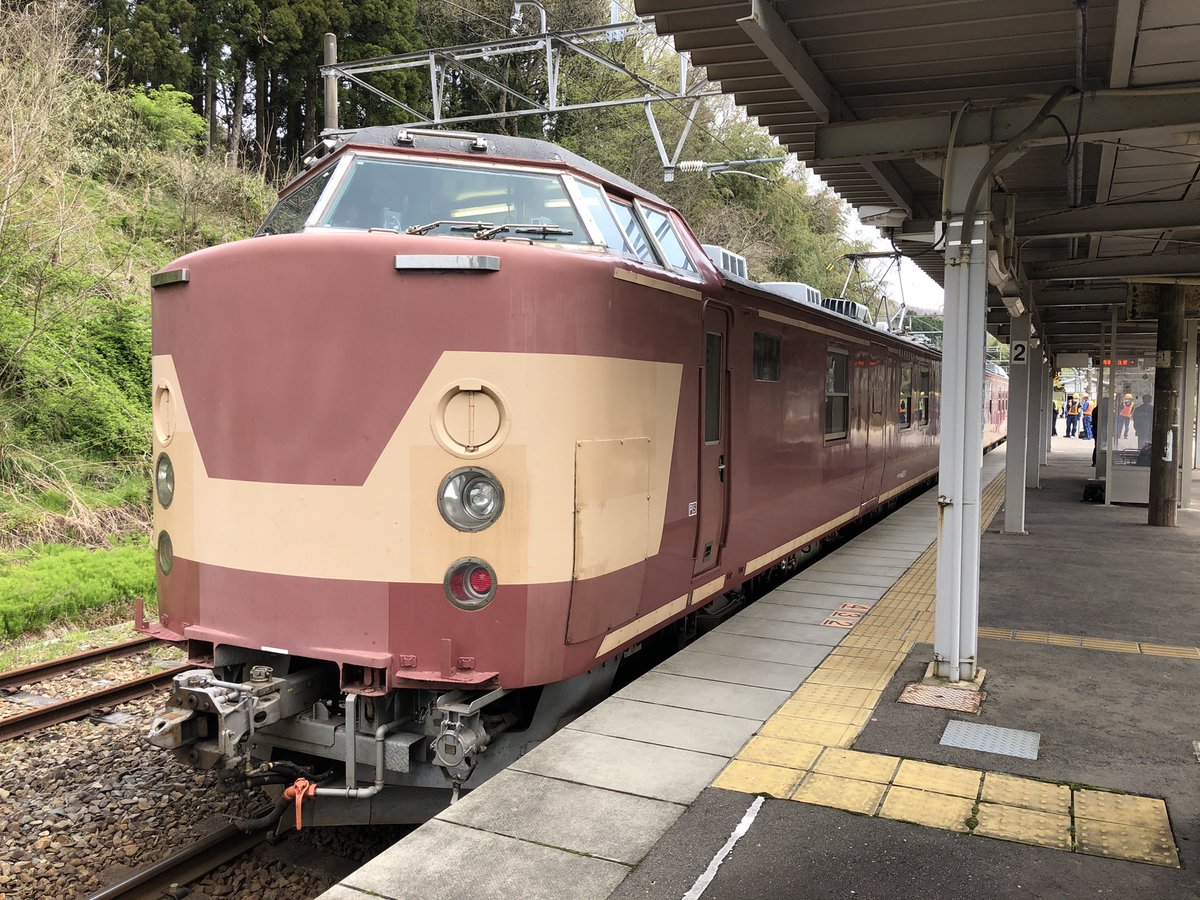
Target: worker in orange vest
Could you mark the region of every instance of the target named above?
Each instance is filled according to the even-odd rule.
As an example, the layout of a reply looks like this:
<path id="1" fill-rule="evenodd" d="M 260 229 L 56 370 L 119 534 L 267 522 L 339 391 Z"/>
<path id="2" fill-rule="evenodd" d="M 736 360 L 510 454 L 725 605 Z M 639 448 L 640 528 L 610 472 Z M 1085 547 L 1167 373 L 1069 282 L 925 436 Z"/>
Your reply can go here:
<path id="1" fill-rule="evenodd" d="M 1118 411 L 1119 416 L 1116 436 L 1119 440 L 1127 437 L 1131 426 L 1134 402 L 1132 393 L 1125 393 Z"/>
<path id="2" fill-rule="evenodd" d="M 1075 437 L 1078 431 L 1080 411 L 1080 405 L 1076 395 L 1071 394 L 1067 400 L 1066 411 L 1066 437 Z"/>
<path id="3" fill-rule="evenodd" d="M 1093 423 L 1092 416 L 1094 404 L 1085 393 L 1080 404 L 1080 412 L 1082 419 L 1082 434 L 1078 435 L 1083 439 L 1088 440 L 1093 440 L 1093 433 L 1092 429 Z"/>

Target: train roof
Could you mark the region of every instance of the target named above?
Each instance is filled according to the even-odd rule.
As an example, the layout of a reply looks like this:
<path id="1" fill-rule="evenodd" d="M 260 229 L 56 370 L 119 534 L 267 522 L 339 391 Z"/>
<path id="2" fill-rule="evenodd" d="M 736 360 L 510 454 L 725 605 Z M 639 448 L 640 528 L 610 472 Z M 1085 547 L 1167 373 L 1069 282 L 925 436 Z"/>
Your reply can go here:
<path id="1" fill-rule="evenodd" d="M 545 140 L 496 134 L 420 129 L 397 125 L 368 127 L 340 134 L 331 154 L 349 145 L 412 148 L 431 152 L 454 153 L 468 156 L 516 159 L 537 163 L 563 165 L 616 187 L 630 194 L 673 209 L 673 205 L 641 187 L 577 154 Z M 482 150 L 474 147 L 475 141 L 482 141 Z"/>

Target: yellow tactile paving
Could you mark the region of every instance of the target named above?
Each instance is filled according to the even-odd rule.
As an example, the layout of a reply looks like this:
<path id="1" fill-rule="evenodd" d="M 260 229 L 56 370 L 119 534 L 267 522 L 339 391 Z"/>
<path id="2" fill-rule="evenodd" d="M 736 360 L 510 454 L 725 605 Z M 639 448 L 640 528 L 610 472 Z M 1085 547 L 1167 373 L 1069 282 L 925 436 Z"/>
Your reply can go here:
<path id="1" fill-rule="evenodd" d="M 767 721 L 759 732 L 763 735 L 793 741 L 817 743 L 827 746 L 839 747 L 847 745 L 859 734 L 859 727 L 786 716 L 776 715 Z"/>
<path id="2" fill-rule="evenodd" d="M 983 637 L 1001 639 L 1013 639 L 1013 629 L 1003 629 L 987 627 L 978 627 L 978 636 Z"/>
<path id="3" fill-rule="evenodd" d="M 896 785 L 975 800 L 979 793 L 981 778 L 981 771 L 912 760 L 905 760 L 896 774 L 894 781 Z"/>
<path id="4" fill-rule="evenodd" d="M 889 790 L 878 815 L 884 817 L 941 829 L 965 832 L 969 830 L 968 823 L 974 807 L 974 800 L 902 787 L 893 786 Z"/>
<path id="5" fill-rule="evenodd" d="M 813 773 L 808 776 L 792 795 L 792 799 L 800 802 L 836 808 L 867 815 L 874 815 L 886 787 L 881 784 Z"/>
<path id="6" fill-rule="evenodd" d="M 1081 637 L 1079 636 L 1050 633 L 1047 637 L 1047 643 L 1051 645 L 1073 647 L 1081 647 Z"/>
<path id="7" fill-rule="evenodd" d="M 978 631 L 979 637 L 987 639 L 1012 640 L 1111 652 L 1194 659 L 1200 659 L 1200 647 L 1161 644 L 1044 632 L 980 627 Z M 910 631 L 903 636 L 909 639 L 915 639 L 917 633 Z"/>
<path id="8" fill-rule="evenodd" d="M 1080 641 L 1083 648 L 1105 650 L 1112 652 L 1141 653 L 1139 642 L 1085 637 Z"/>
<path id="9" fill-rule="evenodd" d="M 988 772 L 984 777 L 981 799 L 985 802 L 1040 811 L 1065 816 L 1069 815 L 1071 804 L 1071 791 L 1067 786 L 1038 781 L 1005 774 Z"/>
<path id="10" fill-rule="evenodd" d="M 805 683 L 793 693 L 793 699 L 851 707 L 862 707 L 868 704 L 873 707 L 879 698 L 879 692 L 867 689 Z"/>
<path id="11" fill-rule="evenodd" d="M 1038 810 L 1005 806 L 991 803 L 980 803 L 976 816 L 978 822 L 972 833 L 979 835 L 1067 851 L 1072 849 L 1071 821 L 1069 815 L 1058 815 Z"/>
<path id="12" fill-rule="evenodd" d="M 1159 799 L 1083 789 L 1074 791 L 1074 809 L 1076 819 L 1086 819 L 1146 828 L 1169 829 L 1169 820 L 1165 803 Z"/>
<path id="13" fill-rule="evenodd" d="M 766 794 L 782 799 L 789 797 L 805 773 L 805 771 L 737 759 L 733 759 L 712 783 L 713 787 L 753 794 Z"/>
<path id="14" fill-rule="evenodd" d="M 1143 654 L 1150 655 L 1200 659 L 1200 648 L 1194 647 L 1152 644 L 1143 642 L 1140 646 Z"/>
<path id="15" fill-rule="evenodd" d="M 1172 867 L 1179 867 L 1177 850 L 1171 832 L 1076 818 L 1076 841 L 1079 852 Z"/>
<path id="16" fill-rule="evenodd" d="M 1039 643 L 1046 643 L 1049 635 L 1045 632 L 1029 631 L 1016 630 L 1013 635 L 1014 640 Z"/>
<path id="17" fill-rule="evenodd" d="M 884 784 L 890 781 L 901 761 L 899 757 L 832 748 L 825 751 L 812 769 L 816 773 Z"/>
<path id="18" fill-rule="evenodd" d="M 883 673 L 869 672 L 864 673 L 851 670 L 818 670 L 809 675 L 808 683 L 821 684 L 829 684 L 855 688 L 871 689 L 876 688 L 877 684 Z"/>
<path id="19" fill-rule="evenodd" d="M 814 719 L 820 721 L 845 725 L 864 725 L 869 718 L 870 710 L 857 707 L 845 707 L 819 703 L 795 700 L 789 700 L 778 710 L 778 714 L 797 718 Z"/>
<path id="20" fill-rule="evenodd" d="M 738 754 L 738 758 L 772 765 L 804 770 L 810 769 L 825 747 L 821 744 L 786 740 L 758 734 L 750 740 Z"/>

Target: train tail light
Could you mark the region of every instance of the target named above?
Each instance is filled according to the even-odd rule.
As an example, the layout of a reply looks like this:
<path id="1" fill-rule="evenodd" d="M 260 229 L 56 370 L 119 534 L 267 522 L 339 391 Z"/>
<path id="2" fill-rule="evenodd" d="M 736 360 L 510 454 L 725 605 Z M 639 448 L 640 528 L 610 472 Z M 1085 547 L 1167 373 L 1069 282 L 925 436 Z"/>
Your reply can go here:
<path id="1" fill-rule="evenodd" d="M 497 585 L 494 571 L 488 563 L 478 558 L 464 558 L 454 563 L 447 572 L 444 581 L 444 588 L 447 598 L 456 606 L 465 610 L 476 610 L 484 607 L 493 599 Z"/>

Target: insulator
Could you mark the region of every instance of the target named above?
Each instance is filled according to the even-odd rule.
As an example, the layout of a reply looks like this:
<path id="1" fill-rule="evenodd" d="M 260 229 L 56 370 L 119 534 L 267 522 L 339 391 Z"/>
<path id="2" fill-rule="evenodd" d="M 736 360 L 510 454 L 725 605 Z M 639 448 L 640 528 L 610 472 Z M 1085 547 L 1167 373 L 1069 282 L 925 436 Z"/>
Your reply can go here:
<path id="1" fill-rule="evenodd" d="M 708 164 L 702 160 L 684 160 L 677 163 L 675 169 L 686 172 L 701 172 L 705 170 Z"/>

